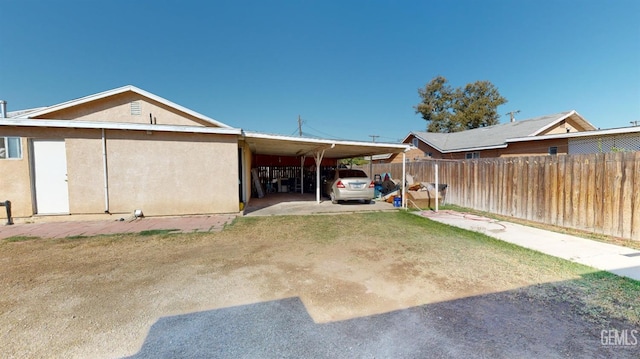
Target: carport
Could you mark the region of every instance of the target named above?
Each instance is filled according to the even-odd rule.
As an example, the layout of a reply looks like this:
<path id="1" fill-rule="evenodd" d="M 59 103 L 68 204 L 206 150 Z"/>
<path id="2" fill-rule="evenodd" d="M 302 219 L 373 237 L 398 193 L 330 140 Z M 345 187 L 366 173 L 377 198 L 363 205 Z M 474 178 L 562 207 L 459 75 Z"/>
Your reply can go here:
<path id="1" fill-rule="evenodd" d="M 320 204 L 320 180 L 321 176 L 320 171 L 323 160 L 331 159 L 335 160 L 392 153 L 396 154 L 403 153 L 403 174 L 402 183 L 405 183 L 405 175 L 404 164 L 406 157 L 405 153 L 411 146 L 407 144 L 399 144 L 368 142 L 349 141 L 276 135 L 247 131 L 243 131 L 243 141 L 249 148 L 252 154 L 259 155 L 279 156 L 300 159 L 300 179 L 304 181 L 303 171 L 306 158 L 312 158 L 315 164 L 315 173 L 316 202 Z M 405 205 L 404 185 L 403 187 L 403 208 Z M 301 194 L 305 187 L 301 185 Z M 261 165 L 254 162 L 253 166 Z"/>

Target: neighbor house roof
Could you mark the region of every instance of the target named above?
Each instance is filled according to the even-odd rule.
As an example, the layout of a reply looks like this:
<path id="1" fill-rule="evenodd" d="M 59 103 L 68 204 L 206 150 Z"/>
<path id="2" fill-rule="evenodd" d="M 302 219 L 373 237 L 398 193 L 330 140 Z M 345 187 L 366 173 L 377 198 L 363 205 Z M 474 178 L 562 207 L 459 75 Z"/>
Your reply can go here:
<path id="1" fill-rule="evenodd" d="M 539 135 L 567 118 L 571 118 L 585 128 L 595 129 L 596 128 L 574 110 L 565 112 L 501 124 L 473 129 L 460 132 L 448 133 L 421 132 L 413 131 L 405 138 L 404 142 L 412 135 L 434 148 L 443 153 L 463 151 L 503 148 L 507 147 L 510 138 L 531 138 Z"/>
<path id="2" fill-rule="evenodd" d="M 16 115 L 10 117 L 15 118 L 25 118 L 30 119 L 40 117 L 45 117 L 49 114 L 54 112 L 100 99 L 128 92 L 132 92 L 155 101 L 179 111 L 210 123 L 217 127 L 232 128 L 230 126 L 194 111 L 151 93 L 143 90 L 131 85 L 127 85 L 122 87 L 87 96 L 58 104 L 29 111 Z"/>

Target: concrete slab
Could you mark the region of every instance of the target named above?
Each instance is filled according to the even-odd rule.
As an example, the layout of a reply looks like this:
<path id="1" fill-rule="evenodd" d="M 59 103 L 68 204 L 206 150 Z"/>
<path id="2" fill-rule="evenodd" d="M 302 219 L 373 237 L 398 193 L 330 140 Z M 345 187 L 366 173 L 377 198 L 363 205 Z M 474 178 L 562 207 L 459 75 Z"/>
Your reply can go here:
<path id="1" fill-rule="evenodd" d="M 321 214 L 365 212 L 372 211 L 391 211 L 400 209 L 393 207 L 392 203 L 387 203 L 381 200 L 375 200 L 368 204 L 357 201 L 342 202 L 338 204 L 333 204 L 328 198 L 321 198 L 321 202 L 317 203 L 315 194 L 285 193 L 268 194 L 262 198 L 252 198 L 244 212 L 244 216 L 262 216 L 285 215 L 300 215 Z"/>
<path id="2" fill-rule="evenodd" d="M 507 222 L 499 221 L 488 218 L 448 210 L 439 212 L 429 211 L 413 212 L 418 215 L 436 221 L 469 230 L 486 234 L 491 237 L 537 251 L 626 277 L 640 281 L 640 250 L 610 244 L 587 239 Z"/>

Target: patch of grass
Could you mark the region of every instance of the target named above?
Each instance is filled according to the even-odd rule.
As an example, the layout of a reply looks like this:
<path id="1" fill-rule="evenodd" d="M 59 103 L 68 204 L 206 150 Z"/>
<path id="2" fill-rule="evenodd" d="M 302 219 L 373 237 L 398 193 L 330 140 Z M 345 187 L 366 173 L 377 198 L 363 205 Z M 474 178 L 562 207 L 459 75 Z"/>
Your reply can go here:
<path id="1" fill-rule="evenodd" d="M 138 233 L 141 236 L 146 236 L 161 235 L 174 234 L 171 232 L 175 232 L 180 230 L 178 229 L 154 229 L 152 230 L 145 230 Z"/>
<path id="2" fill-rule="evenodd" d="M 69 236 L 65 237 L 66 239 L 73 240 L 83 239 L 90 238 L 90 236 L 82 235 L 72 235 L 74 236 Z"/>
<path id="3" fill-rule="evenodd" d="M 14 237 L 9 237 L 4 239 L 4 241 L 9 243 L 14 242 L 20 242 L 36 240 L 42 239 L 40 237 L 28 236 L 12 236 Z"/>

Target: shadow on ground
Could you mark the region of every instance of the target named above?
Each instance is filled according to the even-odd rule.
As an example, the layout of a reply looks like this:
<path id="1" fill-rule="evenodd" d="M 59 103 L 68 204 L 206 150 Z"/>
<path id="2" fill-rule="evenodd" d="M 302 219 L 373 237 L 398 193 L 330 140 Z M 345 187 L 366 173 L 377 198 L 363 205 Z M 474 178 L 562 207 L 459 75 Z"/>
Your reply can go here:
<path id="1" fill-rule="evenodd" d="M 603 345 L 601 330 L 614 329 L 621 331 L 638 329 L 627 323 L 610 322 L 603 325 L 588 321 L 568 304 L 560 302 L 542 302 L 520 290 L 514 290 L 419 306 L 376 315 L 329 323 L 314 323 L 301 300 L 297 297 L 162 318 L 153 325 L 140 351 L 130 358 L 175 358 L 179 357 L 202 358 L 391 358 L 507 358 L 539 357 L 552 358 L 637 358 L 640 351 L 640 344 L 611 346 Z M 629 337 L 628 344 L 634 339 Z"/>

